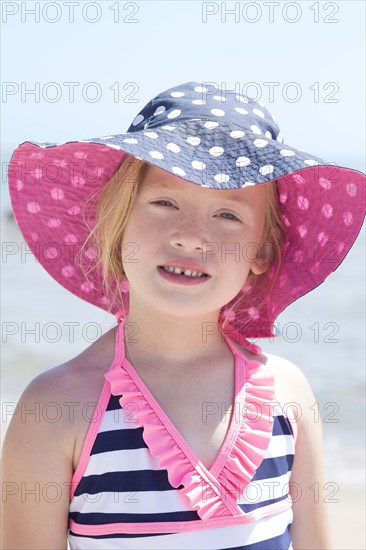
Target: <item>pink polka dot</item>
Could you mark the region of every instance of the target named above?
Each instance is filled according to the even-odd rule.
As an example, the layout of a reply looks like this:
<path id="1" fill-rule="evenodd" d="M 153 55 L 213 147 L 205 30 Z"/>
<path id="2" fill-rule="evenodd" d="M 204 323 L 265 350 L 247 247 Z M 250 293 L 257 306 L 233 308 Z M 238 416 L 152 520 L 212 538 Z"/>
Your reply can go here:
<path id="1" fill-rule="evenodd" d="M 51 191 L 51 195 L 52 199 L 57 200 L 63 200 L 64 198 L 64 193 L 62 189 L 58 188 L 53 188 Z"/>
<path id="2" fill-rule="evenodd" d="M 293 255 L 293 260 L 295 263 L 299 263 L 303 262 L 303 251 L 298 249 L 297 251 L 296 249 L 294 256 Z"/>
<path id="3" fill-rule="evenodd" d="M 317 262 L 310 268 L 310 272 L 314 275 L 318 273 L 319 269 L 319 264 L 320 266 L 319 262 Z"/>
<path id="4" fill-rule="evenodd" d="M 322 208 L 322 213 L 326 218 L 330 218 L 333 214 L 333 208 L 331 204 L 325 203 Z"/>
<path id="5" fill-rule="evenodd" d="M 307 233 L 307 229 L 306 226 L 302 225 L 301 225 L 297 227 L 299 233 L 302 238 L 304 238 L 305 237 Z"/>
<path id="6" fill-rule="evenodd" d="M 21 191 L 24 187 L 24 185 L 22 181 L 21 180 L 17 180 L 16 183 L 16 187 L 17 191 Z"/>
<path id="7" fill-rule="evenodd" d="M 64 241 L 65 244 L 73 244 L 78 242 L 77 237 L 73 234 L 69 234 L 65 236 Z"/>
<path id="8" fill-rule="evenodd" d="M 344 224 L 348 226 L 352 224 L 353 222 L 353 214 L 349 211 L 347 211 L 343 213 L 343 218 Z"/>
<path id="9" fill-rule="evenodd" d="M 337 250 L 338 248 L 338 254 L 341 254 L 344 248 L 345 244 L 344 242 L 339 242 L 338 245 Z"/>
<path id="10" fill-rule="evenodd" d="M 75 267 L 71 265 L 68 265 L 62 268 L 62 273 L 64 277 L 68 278 L 74 275 L 76 270 L 75 271 Z"/>
<path id="11" fill-rule="evenodd" d="M 88 282 L 84 282 L 81 286 L 80 289 L 81 287 L 82 292 L 89 293 L 94 290 L 94 285 L 92 283 Z"/>
<path id="12" fill-rule="evenodd" d="M 235 320 L 236 315 L 234 311 L 230 309 L 231 310 L 225 310 L 223 314 L 224 317 L 230 322 L 231 322 Z"/>
<path id="13" fill-rule="evenodd" d="M 66 167 L 68 164 L 66 160 L 62 159 L 54 159 L 53 162 L 54 165 L 57 166 L 62 167 Z"/>
<path id="14" fill-rule="evenodd" d="M 317 237 L 318 239 L 319 244 L 323 247 L 324 247 L 326 243 L 327 243 L 329 238 L 327 234 L 324 232 L 320 232 Z"/>
<path id="15" fill-rule="evenodd" d="M 304 185 L 306 182 L 305 178 L 299 174 L 294 174 L 292 177 L 295 182 L 300 185 Z"/>
<path id="16" fill-rule="evenodd" d="M 279 197 L 279 201 L 282 205 L 283 204 L 287 201 L 288 195 L 286 191 L 281 191 Z"/>
<path id="17" fill-rule="evenodd" d="M 47 258 L 51 260 L 52 260 L 56 259 L 58 255 L 58 251 L 57 248 L 53 247 L 48 247 L 45 252 L 46 259 Z"/>
<path id="18" fill-rule="evenodd" d="M 327 190 L 329 190 L 331 187 L 331 181 L 325 178 L 320 178 L 319 181 L 319 185 L 320 183 L 321 187 Z"/>
<path id="19" fill-rule="evenodd" d="M 61 220 L 58 218 L 50 218 L 47 223 L 48 226 L 52 228 L 55 228 L 60 226 L 61 224 Z"/>
<path id="20" fill-rule="evenodd" d="M 106 305 L 109 305 L 111 301 L 108 297 L 104 295 L 104 297 L 103 295 L 100 301 L 102 301 L 100 302 Z"/>
<path id="21" fill-rule="evenodd" d="M 79 188 L 84 186 L 85 184 L 85 179 L 80 176 L 76 176 L 72 178 L 71 177 L 71 182 L 73 186 Z"/>
<path id="22" fill-rule="evenodd" d="M 39 152 L 35 153 L 33 153 L 29 156 L 32 158 L 43 158 L 45 155 L 45 153 Z"/>
<path id="23" fill-rule="evenodd" d="M 32 231 L 31 236 L 32 240 L 35 242 L 39 241 L 39 235 L 37 233 L 33 232 Z"/>
<path id="24" fill-rule="evenodd" d="M 29 173 L 33 176 L 34 179 L 38 181 L 41 180 L 42 176 L 42 170 L 39 168 L 37 168 L 33 170 Z"/>
<path id="25" fill-rule="evenodd" d="M 282 289 L 284 287 L 287 282 L 288 277 L 286 276 L 288 275 L 281 275 L 279 279 L 279 285 Z"/>
<path id="26" fill-rule="evenodd" d="M 245 293 L 247 293 L 251 291 L 252 287 L 252 285 L 248 284 L 247 284 L 242 288 L 242 292 Z"/>
<path id="27" fill-rule="evenodd" d="M 35 214 L 39 213 L 41 209 L 40 205 L 36 202 L 31 202 L 27 204 L 27 208 L 28 210 L 31 214 Z"/>
<path id="28" fill-rule="evenodd" d="M 282 216 L 282 220 L 284 224 L 288 227 L 292 226 L 291 225 L 291 224 L 287 217 L 283 214 Z"/>
<path id="29" fill-rule="evenodd" d="M 346 185 L 346 190 L 349 196 L 353 197 L 356 196 L 357 192 L 357 188 L 356 184 L 352 183 L 350 183 Z"/>
<path id="30" fill-rule="evenodd" d="M 90 259 L 93 260 L 97 257 L 97 250 L 94 248 L 88 248 L 86 252 L 85 251 L 85 256 Z"/>
<path id="31" fill-rule="evenodd" d="M 77 151 L 75 152 L 74 152 L 73 156 L 76 158 L 80 159 L 87 158 L 87 153 L 86 153 L 82 151 Z"/>
<path id="32" fill-rule="evenodd" d="M 68 212 L 69 214 L 74 216 L 79 214 L 81 211 L 81 210 L 78 206 L 74 206 L 72 207 L 68 210 Z"/>
<path id="33" fill-rule="evenodd" d="M 307 210 L 309 206 L 309 201 L 306 197 L 302 196 L 298 196 L 297 199 L 297 204 L 299 208 L 303 210 Z"/>
<path id="34" fill-rule="evenodd" d="M 248 311 L 249 316 L 255 320 L 259 319 L 259 312 L 257 308 L 253 307 L 250 307 Z"/>

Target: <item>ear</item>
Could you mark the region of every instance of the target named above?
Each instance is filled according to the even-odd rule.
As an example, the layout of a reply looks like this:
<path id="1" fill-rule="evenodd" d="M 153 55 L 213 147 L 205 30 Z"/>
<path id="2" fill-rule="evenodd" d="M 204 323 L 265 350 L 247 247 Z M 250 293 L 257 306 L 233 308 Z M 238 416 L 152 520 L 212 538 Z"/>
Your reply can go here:
<path id="1" fill-rule="evenodd" d="M 262 244 L 262 245 L 259 251 L 255 260 L 251 264 L 251 272 L 256 275 L 259 275 L 265 272 L 269 268 L 271 261 L 271 248 L 270 243 L 266 242 Z"/>

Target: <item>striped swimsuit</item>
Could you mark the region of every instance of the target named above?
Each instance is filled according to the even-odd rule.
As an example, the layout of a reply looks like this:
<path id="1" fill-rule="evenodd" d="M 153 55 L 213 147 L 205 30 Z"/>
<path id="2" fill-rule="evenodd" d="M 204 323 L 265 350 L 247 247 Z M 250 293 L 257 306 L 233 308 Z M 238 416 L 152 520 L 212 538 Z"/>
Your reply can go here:
<path id="1" fill-rule="evenodd" d="M 235 398 L 233 414 L 227 434 L 213 465 L 208 469 L 202 464 L 161 408 L 124 354 L 124 319 L 117 316 L 119 324 L 116 336 L 115 357 L 109 370 L 83 445 L 80 460 L 72 479 L 70 494 L 68 540 L 71 549 L 106 549 L 283 550 L 292 550 L 290 527 L 293 518 L 289 482 L 295 449 L 296 424 L 290 420 L 274 397 L 274 380 L 270 367 L 249 359 L 224 335 L 235 359 Z"/>

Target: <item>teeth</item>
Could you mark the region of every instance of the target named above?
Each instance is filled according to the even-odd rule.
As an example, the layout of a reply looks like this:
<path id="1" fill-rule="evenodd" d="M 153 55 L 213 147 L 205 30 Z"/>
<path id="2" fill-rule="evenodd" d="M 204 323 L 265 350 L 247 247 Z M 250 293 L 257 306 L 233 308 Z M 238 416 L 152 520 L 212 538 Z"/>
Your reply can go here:
<path id="1" fill-rule="evenodd" d="M 163 266 L 163 269 L 169 272 L 173 272 L 177 274 L 181 274 L 182 272 L 187 276 L 196 277 L 200 277 L 205 275 L 201 272 L 197 271 L 193 271 L 189 269 L 184 270 L 178 267 L 167 266 Z"/>

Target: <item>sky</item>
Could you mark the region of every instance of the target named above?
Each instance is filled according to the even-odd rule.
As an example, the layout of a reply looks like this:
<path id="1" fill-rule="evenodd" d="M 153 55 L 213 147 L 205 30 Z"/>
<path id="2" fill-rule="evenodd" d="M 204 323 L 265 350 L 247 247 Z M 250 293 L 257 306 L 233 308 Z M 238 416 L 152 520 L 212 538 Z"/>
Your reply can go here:
<path id="1" fill-rule="evenodd" d="M 2 42 L 1 75 L 2 85 L 1 114 L 2 163 L 6 163 L 15 147 L 24 141 L 47 141 L 57 143 L 125 132 L 135 116 L 149 100 L 163 90 L 187 81 L 213 82 L 259 99 L 270 111 L 278 123 L 287 144 L 330 161 L 364 171 L 365 129 L 365 23 L 365 3 L 360 1 L 312 2 L 259 1 L 255 2 L 217 2 L 183 1 L 89 2 L 81 0 L 68 2 L 1 2 Z"/>

